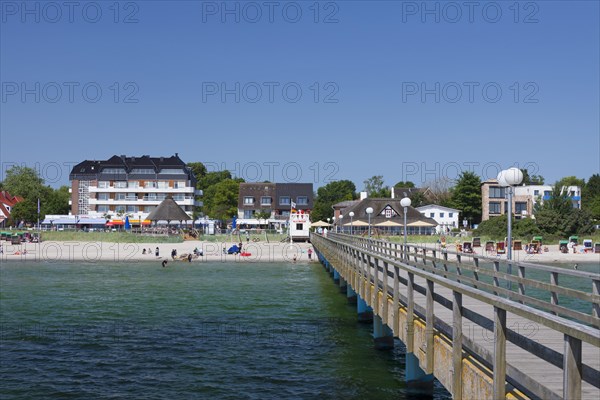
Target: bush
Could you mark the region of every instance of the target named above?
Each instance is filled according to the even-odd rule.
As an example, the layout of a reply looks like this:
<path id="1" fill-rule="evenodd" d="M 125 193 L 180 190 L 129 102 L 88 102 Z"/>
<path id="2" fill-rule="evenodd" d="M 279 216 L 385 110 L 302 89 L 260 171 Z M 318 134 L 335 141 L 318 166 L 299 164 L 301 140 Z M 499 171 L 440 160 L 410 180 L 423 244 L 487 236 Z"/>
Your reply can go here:
<path id="1" fill-rule="evenodd" d="M 488 236 L 495 240 L 503 240 L 507 235 L 507 226 L 508 220 L 506 215 L 503 215 L 494 217 L 480 223 L 477 230 L 473 233 L 478 236 Z M 533 236 L 540 234 L 541 232 L 535 220 L 531 219 L 521 219 L 519 220 L 513 220 L 512 228 L 513 236 L 516 239 L 529 240 Z"/>

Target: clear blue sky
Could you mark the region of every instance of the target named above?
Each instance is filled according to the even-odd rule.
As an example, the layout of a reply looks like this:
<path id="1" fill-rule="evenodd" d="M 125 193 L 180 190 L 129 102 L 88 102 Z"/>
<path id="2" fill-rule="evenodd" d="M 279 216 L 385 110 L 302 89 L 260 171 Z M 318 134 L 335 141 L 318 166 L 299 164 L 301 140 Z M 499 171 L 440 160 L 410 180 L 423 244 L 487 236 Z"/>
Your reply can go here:
<path id="1" fill-rule="evenodd" d="M 331 179 L 350 179 L 362 190 L 364 179 L 381 174 L 388 185 L 406 179 L 418 184 L 443 176 L 456 177 L 458 169 L 472 169 L 484 178 L 495 176 L 499 167 L 525 166 L 550 182 L 571 174 L 586 179 L 600 170 L 599 1 L 548 1 L 526 2 L 480 2 L 471 10 L 461 2 L 424 2 L 361 1 L 315 2 L 309 1 L 263 3 L 225 2 L 177 1 L 145 1 L 121 2 L 116 10 L 113 1 L 81 2 L 71 10 L 61 3 L 29 2 L 25 11 L 21 2 L 1 2 L 0 69 L 2 88 L 0 123 L 2 174 L 13 162 L 39 168 L 51 185 L 67 184 L 71 165 L 85 159 L 105 159 L 114 154 L 164 156 L 178 152 L 184 161 L 203 161 L 212 169 L 225 167 L 248 179 L 313 182 L 316 188 Z"/>

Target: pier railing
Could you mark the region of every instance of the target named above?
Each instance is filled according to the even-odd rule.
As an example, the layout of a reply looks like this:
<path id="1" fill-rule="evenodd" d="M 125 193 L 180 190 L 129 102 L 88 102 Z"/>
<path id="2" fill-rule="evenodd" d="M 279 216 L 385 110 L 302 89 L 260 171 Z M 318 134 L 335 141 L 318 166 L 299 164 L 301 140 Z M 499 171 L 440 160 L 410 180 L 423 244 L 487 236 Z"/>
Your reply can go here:
<path id="1" fill-rule="evenodd" d="M 452 344 L 453 376 L 449 385 L 455 399 L 462 396 L 462 363 L 464 351 L 493 372 L 493 398 L 506 398 L 506 382 L 530 396 L 548 399 L 582 399 L 582 381 L 600 389 L 600 370 L 582 362 L 582 343 L 588 344 L 597 350 L 600 346 L 600 274 L 523 262 L 508 262 L 502 259 L 448 251 L 412 244 L 406 245 L 380 240 L 330 233 L 327 238 L 313 233 L 310 240 L 319 251 L 333 261 L 341 276 L 350 284 L 359 285 L 360 280 L 368 281 L 366 295 L 375 303 L 381 291 L 384 297 L 383 310 L 374 310 L 387 316 L 388 298 L 391 303 L 393 319 L 387 323 L 397 329 L 401 306 L 406 311 L 406 326 L 407 352 L 413 351 L 414 319 L 419 318 L 426 324 L 424 341 L 426 373 L 433 373 L 433 341 L 436 334 L 444 335 Z M 536 380 L 506 361 L 506 349 L 507 341 L 552 366 L 562 369 L 562 396 L 548 386 L 551 382 Z M 560 333 L 564 340 L 564 351 L 560 352 L 507 327 L 507 313 L 511 313 L 535 324 Z M 490 333 L 493 338 L 493 351 L 463 334 L 463 317 Z M 493 307 L 493 319 L 463 305 L 463 298 L 471 298 Z M 437 318 L 433 308 L 435 303 L 453 312 L 450 320 Z M 589 285 L 589 291 L 560 285 L 567 280 L 581 280 L 574 286 Z M 415 292 L 425 296 L 425 308 L 415 302 Z M 436 285 L 450 290 L 451 295 L 442 295 L 434 290 Z M 415 276 L 426 283 L 422 286 L 415 282 Z M 571 308 L 577 301 L 579 310 Z M 511 269 L 518 274 L 508 273 Z M 587 313 L 580 309 L 590 309 Z M 549 282 L 542 281 L 547 277 Z"/>

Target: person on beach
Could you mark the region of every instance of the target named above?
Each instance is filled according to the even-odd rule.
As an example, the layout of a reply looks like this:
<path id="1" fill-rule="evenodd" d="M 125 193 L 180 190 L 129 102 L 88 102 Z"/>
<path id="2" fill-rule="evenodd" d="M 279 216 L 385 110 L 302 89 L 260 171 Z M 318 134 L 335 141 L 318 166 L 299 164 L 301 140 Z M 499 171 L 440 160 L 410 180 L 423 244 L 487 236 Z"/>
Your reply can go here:
<path id="1" fill-rule="evenodd" d="M 146 254 L 146 250 L 144 247 L 142 253 L 144 255 Z"/>
<path id="2" fill-rule="evenodd" d="M 294 253 L 293 258 L 293 263 L 296 263 L 297 259 L 297 257 Z"/>
<path id="3" fill-rule="evenodd" d="M 246 231 L 246 238 L 248 244 L 250 240 L 250 236 L 249 231 Z"/>
<path id="4" fill-rule="evenodd" d="M 312 255 L 313 251 L 312 248 L 309 248 L 307 252 L 309 261 L 312 260 Z"/>
<path id="5" fill-rule="evenodd" d="M 192 254 L 190 253 L 187 258 L 188 262 L 191 262 L 192 260 Z"/>
<path id="6" fill-rule="evenodd" d="M 241 241 L 238 245 L 238 253 L 239 255 L 242 251 L 242 243 Z"/>
<path id="7" fill-rule="evenodd" d="M 156 247 L 155 252 L 155 256 L 158 257 L 159 257 L 160 251 L 159 252 L 159 247 Z"/>
<path id="8" fill-rule="evenodd" d="M 174 261 L 175 257 L 176 259 L 177 253 L 176 249 L 173 249 L 171 253 L 171 256 Z"/>

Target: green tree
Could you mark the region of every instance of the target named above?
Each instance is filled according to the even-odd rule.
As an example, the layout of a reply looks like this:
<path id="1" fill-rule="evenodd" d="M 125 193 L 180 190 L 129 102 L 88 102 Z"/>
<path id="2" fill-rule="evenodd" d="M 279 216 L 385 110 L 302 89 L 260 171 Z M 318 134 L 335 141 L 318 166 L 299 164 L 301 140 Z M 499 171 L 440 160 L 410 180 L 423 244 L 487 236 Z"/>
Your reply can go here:
<path id="1" fill-rule="evenodd" d="M 465 171 L 460 174 L 457 182 L 452 192 L 451 201 L 452 207 L 461 210 L 462 217 L 467 219 L 472 223 L 478 223 L 481 219 L 482 210 L 481 185 L 480 177 L 474 173 L 469 171 Z"/>
<path id="2" fill-rule="evenodd" d="M 55 190 L 50 188 L 45 193 L 41 202 L 41 211 L 43 215 L 50 214 L 56 214 L 60 215 L 69 213 L 70 207 L 68 203 L 70 198 L 69 188 L 66 186 L 61 186 L 60 188 Z"/>
<path id="3" fill-rule="evenodd" d="M 391 197 L 391 191 L 388 186 L 384 186 L 383 175 L 378 175 L 370 178 L 364 181 L 365 189 L 369 197 L 375 197 L 373 198 L 382 197 Z"/>
<path id="4" fill-rule="evenodd" d="M 38 217 L 37 210 L 37 200 L 28 199 L 24 199 L 24 200 L 14 205 L 11 210 L 11 217 L 15 224 L 17 225 L 22 221 L 33 223 L 37 222 Z M 39 217 L 42 218 L 42 216 Z"/>
<path id="5" fill-rule="evenodd" d="M 568 193 L 562 191 L 562 186 L 557 182 L 554 186 L 551 192 L 549 199 L 544 200 L 543 204 L 536 203 L 536 207 L 534 210 L 534 215 L 537 210 L 552 210 L 557 212 L 559 216 L 566 216 L 573 208 L 571 199 L 568 197 Z"/>
<path id="6" fill-rule="evenodd" d="M 204 205 L 205 213 L 212 218 L 220 220 L 226 220 L 231 218 L 237 214 L 237 209 L 239 190 L 239 180 L 226 179 L 208 187 L 205 191 L 205 201 Z"/>
<path id="7" fill-rule="evenodd" d="M 207 170 L 205 166 L 202 162 L 190 162 L 192 163 L 187 163 L 187 166 L 190 167 L 195 176 L 197 180 L 198 181 L 207 174 Z"/>
<path id="8" fill-rule="evenodd" d="M 356 198 L 356 188 L 353 182 L 346 180 L 341 180 L 328 183 L 327 185 L 320 187 L 317 191 L 316 198 L 314 202 L 314 207 L 311 213 L 311 221 L 325 220 L 333 216 L 333 212 L 332 205 L 342 201 L 352 200 Z"/>
<path id="9" fill-rule="evenodd" d="M 413 190 L 408 197 L 411 199 L 411 205 L 414 207 L 418 207 L 430 204 L 422 190 Z"/>
<path id="10" fill-rule="evenodd" d="M 564 177 L 558 181 L 555 185 L 555 187 L 557 186 L 560 190 L 564 187 L 573 186 L 577 186 L 582 187 L 585 185 L 585 181 L 574 176 L 566 176 L 568 177 Z"/>
<path id="11" fill-rule="evenodd" d="M 259 222 L 260 224 L 260 221 L 264 220 L 266 224 L 271 215 L 271 210 L 266 209 L 262 209 L 254 214 L 254 216 Z"/>
<path id="12" fill-rule="evenodd" d="M 414 188 L 416 187 L 414 183 L 411 181 L 399 181 L 393 186 L 396 188 Z"/>
<path id="13" fill-rule="evenodd" d="M 37 198 L 43 197 L 44 185 L 44 181 L 33 168 L 18 166 L 14 166 L 9 169 L 6 172 L 5 180 L 3 182 L 3 188 L 14 196 L 20 196 L 26 199 L 35 199 L 36 209 L 37 211 Z"/>
<path id="14" fill-rule="evenodd" d="M 600 219 L 600 174 L 593 174 L 589 179 L 586 184 L 582 189 L 582 209 L 587 210 L 591 215 L 596 220 Z"/>
<path id="15" fill-rule="evenodd" d="M 529 175 L 528 170 L 526 169 L 521 169 L 521 170 L 523 174 L 523 179 L 522 184 L 525 185 L 543 185 L 545 180 L 544 180 L 543 176 L 539 175 Z"/>
<path id="16" fill-rule="evenodd" d="M 205 190 L 209 187 L 217 184 L 225 180 L 232 179 L 231 171 L 226 170 L 221 171 L 216 171 L 207 173 L 199 179 L 198 178 L 197 187 L 199 189 Z"/>

